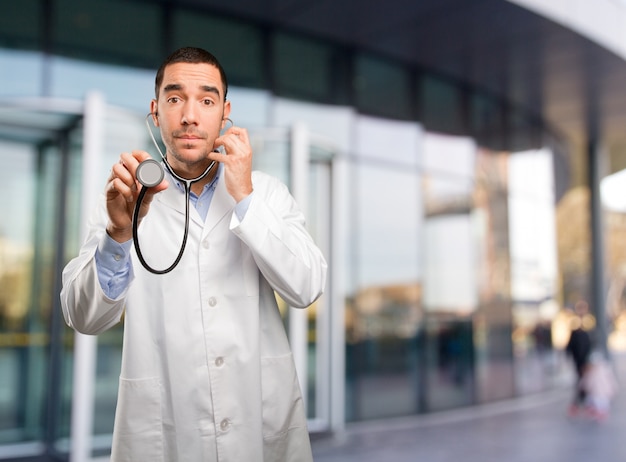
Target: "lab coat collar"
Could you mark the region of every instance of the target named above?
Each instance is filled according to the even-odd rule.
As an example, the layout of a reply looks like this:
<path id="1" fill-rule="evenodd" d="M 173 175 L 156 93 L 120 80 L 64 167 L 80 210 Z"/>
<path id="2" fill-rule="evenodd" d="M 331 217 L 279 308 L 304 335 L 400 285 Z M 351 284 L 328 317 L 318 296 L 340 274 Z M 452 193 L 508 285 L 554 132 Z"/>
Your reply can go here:
<path id="1" fill-rule="evenodd" d="M 203 221 L 193 205 L 190 205 L 190 220 L 205 228 L 205 233 L 210 231 L 222 218 L 223 216 L 232 211 L 236 204 L 235 200 L 228 192 L 226 188 L 223 174 L 220 174 L 208 212 L 205 223 Z M 156 195 L 155 199 L 184 215 L 185 211 L 185 197 L 184 188 L 179 188 L 175 185 L 176 180 L 168 174 L 170 184 L 167 189 Z M 223 168 L 221 164 L 218 167 Z"/>

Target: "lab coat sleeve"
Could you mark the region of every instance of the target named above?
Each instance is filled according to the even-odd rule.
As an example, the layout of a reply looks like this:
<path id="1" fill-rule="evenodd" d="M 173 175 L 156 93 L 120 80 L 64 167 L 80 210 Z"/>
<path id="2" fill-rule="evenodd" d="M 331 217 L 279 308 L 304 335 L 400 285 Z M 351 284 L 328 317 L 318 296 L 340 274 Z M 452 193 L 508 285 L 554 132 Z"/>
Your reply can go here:
<path id="1" fill-rule="evenodd" d="M 72 328 L 81 333 L 95 335 L 100 333 L 119 323 L 123 314 L 126 290 L 117 299 L 111 299 L 106 296 L 100 285 L 95 259 L 95 254 L 99 243 L 105 237 L 106 215 L 104 201 L 102 200 L 98 208 L 92 216 L 89 222 L 87 236 L 78 256 L 71 260 L 64 269 L 62 275 L 61 306 L 66 323 Z"/>
<path id="2" fill-rule="evenodd" d="M 254 194 L 244 218 L 240 221 L 234 213 L 231 219 L 230 228 L 250 249 L 257 265 L 263 275 L 275 291 L 291 306 L 299 308 L 307 307 L 317 299 L 324 291 L 327 273 L 327 264 L 323 255 L 305 228 L 305 218 L 285 185 L 273 177 L 254 171 L 253 178 Z"/>

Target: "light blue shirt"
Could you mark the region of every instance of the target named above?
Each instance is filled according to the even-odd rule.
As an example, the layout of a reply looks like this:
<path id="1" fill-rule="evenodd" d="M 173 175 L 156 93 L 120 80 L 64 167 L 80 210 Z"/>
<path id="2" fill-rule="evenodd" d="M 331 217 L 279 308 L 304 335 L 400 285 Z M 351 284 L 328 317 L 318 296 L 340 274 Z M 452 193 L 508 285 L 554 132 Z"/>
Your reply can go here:
<path id="1" fill-rule="evenodd" d="M 132 245 L 132 239 L 123 243 L 118 243 L 107 234 L 98 247 L 95 256 L 99 282 L 107 297 L 115 299 L 124 291 L 132 277 L 132 270 L 130 262 L 130 253 Z M 205 220 L 219 179 L 222 173 L 223 167 L 220 163 L 217 175 L 211 182 L 205 185 L 200 195 L 190 192 L 190 201 L 203 220 Z M 235 213 L 241 222 L 247 211 L 253 195 L 252 193 L 235 205 Z M 169 176 L 170 183 L 184 192 L 184 185 L 179 181 Z"/>

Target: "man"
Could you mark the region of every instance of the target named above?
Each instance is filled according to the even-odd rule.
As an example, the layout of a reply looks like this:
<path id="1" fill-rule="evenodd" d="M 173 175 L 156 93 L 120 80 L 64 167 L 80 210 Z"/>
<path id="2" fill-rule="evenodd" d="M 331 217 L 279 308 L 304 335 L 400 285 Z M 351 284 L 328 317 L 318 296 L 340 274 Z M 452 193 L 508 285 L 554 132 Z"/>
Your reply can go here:
<path id="1" fill-rule="evenodd" d="M 187 179 L 198 178 L 214 160 L 219 163 L 205 179 L 192 184 L 189 236 L 181 261 L 170 273 L 155 276 L 142 267 L 132 249 L 132 213 L 141 187 L 135 176 L 138 164 L 151 156 L 142 150 L 122 154 L 112 169 L 100 208 L 90 222 L 89 233 L 78 257 L 69 262 L 63 273 L 62 305 L 66 323 L 81 333 L 98 334 L 118 323 L 124 315 L 124 345 L 112 450 L 112 461 L 234 461 L 312 461 L 305 413 L 289 345 L 275 298 L 274 290 L 293 307 L 306 307 L 318 298 L 324 289 L 327 268 L 324 258 L 304 228 L 304 218 L 285 186 L 273 177 L 252 170 L 252 151 L 246 130 L 234 125 L 221 134 L 231 111 L 226 77 L 220 64 L 209 52 L 195 48 L 183 48 L 170 55 L 157 72 L 151 115 L 163 138 L 168 161 L 176 175 Z M 140 211 L 138 237 L 144 257 L 153 268 L 165 268 L 174 260 L 181 244 L 185 218 L 185 193 L 180 182 L 167 173 L 164 181 L 147 191 Z"/>

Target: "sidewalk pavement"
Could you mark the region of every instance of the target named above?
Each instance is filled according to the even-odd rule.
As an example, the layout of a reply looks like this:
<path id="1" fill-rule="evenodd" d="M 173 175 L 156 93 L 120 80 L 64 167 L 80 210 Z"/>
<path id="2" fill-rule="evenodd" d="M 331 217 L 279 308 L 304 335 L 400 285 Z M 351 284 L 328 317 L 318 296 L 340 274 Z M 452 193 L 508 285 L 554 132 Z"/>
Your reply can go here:
<path id="1" fill-rule="evenodd" d="M 545 462 L 626 462 L 626 356 L 622 355 L 615 359 L 616 374 L 620 387 L 609 418 L 601 422 L 582 417 L 572 418 L 567 416 L 567 409 L 572 396 L 572 386 L 508 401 L 425 415 L 348 424 L 342 436 L 312 440 L 314 462 Z"/>

